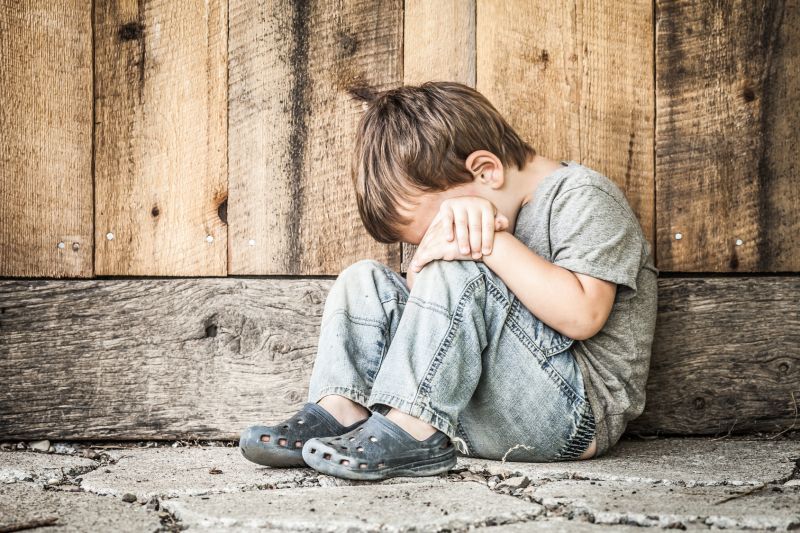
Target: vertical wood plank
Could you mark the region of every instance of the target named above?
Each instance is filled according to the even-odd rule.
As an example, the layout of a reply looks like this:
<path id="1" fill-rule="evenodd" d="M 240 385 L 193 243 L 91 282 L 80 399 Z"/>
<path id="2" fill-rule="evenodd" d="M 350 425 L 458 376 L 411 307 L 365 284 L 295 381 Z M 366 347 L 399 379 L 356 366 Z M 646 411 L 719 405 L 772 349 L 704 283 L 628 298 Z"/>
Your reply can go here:
<path id="1" fill-rule="evenodd" d="M 417 85 L 430 80 L 459 82 L 475 88 L 476 67 L 475 62 L 475 0 L 444 0 L 433 2 L 422 0 L 406 0 L 404 20 L 404 60 L 403 77 L 404 85 Z M 404 243 L 401 271 L 405 272 L 417 246 Z"/>
<path id="2" fill-rule="evenodd" d="M 658 265 L 662 270 L 743 272 L 800 271 L 800 183 L 797 159 L 800 145 L 800 3 L 796 0 L 772 0 L 716 2 L 658 1 L 657 6 L 657 137 Z"/>
<path id="3" fill-rule="evenodd" d="M 226 140 L 227 118 L 227 3 L 223 0 L 172 2 L 161 0 L 96 1 L 95 15 L 96 57 L 96 272 L 101 275 L 226 275 L 227 229 L 224 221 L 227 195 Z"/>
<path id="4" fill-rule="evenodd" d="M 400 244 L 386 245 L 374 241 L 363 227 L 358 212 L 350 172 L 354 133 L 363 108 L 351 99 L 348 91 L 366 84 L 381 90 L 402 84 L 402 1 L 357 0 L 306 2 L 283 0 L 265 0 L 258 2 L 231 0 L 229 60 L 230 272 L 234 274 L 336 274 L 358 259 L 373 258 L 397 269 L 400 263 Z"/>
<path id="5" fill-rule="evenodd" d="M 0 206 L 0 276 L 49 277 L 92 277 L 93 222 L 91 156 L 92 152 L 92 60 L 91 3 L 73 0 L 15 2 L 11 0 L 0 0 Z"/>
<path id="6" fill-rule="evenodd" d="M 520 134 L 542 155 L 555 159 L 572 159 L 595 169 L 609 177 L 624 191 L 651 245 L 654 241 L 654 140 L 653 21 L 651 0 L 637 0 L 623 3 L 598 0 L 576 0 L 556 9 L 551 2 L 523 0 L 505 1 L 477 0 L 477 89 L 487 96 Z"/>

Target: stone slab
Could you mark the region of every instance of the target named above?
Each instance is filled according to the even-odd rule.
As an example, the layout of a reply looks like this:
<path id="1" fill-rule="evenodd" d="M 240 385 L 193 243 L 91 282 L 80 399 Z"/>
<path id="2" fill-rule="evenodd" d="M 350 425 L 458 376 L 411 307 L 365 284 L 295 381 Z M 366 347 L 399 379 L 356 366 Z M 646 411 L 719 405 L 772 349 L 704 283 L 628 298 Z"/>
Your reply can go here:
<path id="1" fill-rule="evenodd" d="M 538 504 L 492 492 L 487 488 L 474 483 L 422 484 L 361 486 L 252 491 L 238 494 L 220 494 L 204 497 L 184 497 L 162 501 L 162 506 L 170 511 L 186 526 L 218 530 L 228 528 L 240 531 L 262 528 L 272 528 L 280 530 L 347 531 L 382 531 L 413 530 L 422 531 L 455 530 L 492 524 L 512 523 L 532 520 L 543 512 Z"/>
<path id="2" fill-rule="evenodd" d="M 707 438 L 664 438 L 649 440 L 622 440 L 604 456 L 584 461 L 568 461 L 553 463 L 527 463 L 490 461 L 470 458 L 459 458 L 460 466 L 468 467 L 473 472 L 487 471 L 494 473 L 505 471 L 520 473 L 532 479 L 560 479 L 579 478 L 597 480 L 617 480 L 653 482 L 691 486 L 738 485 L 755 485 L 787 478 L 791 475 L 800 456 L 800 441 L 733 438 L 715 440 Z"/>
<path id="3" fill-rule="evenodd" d="M 42 486 L 30 483 L 18 482 L 10 484 L 0 484 L 0 530 L 14 526 L 19 527 L 32 521 L 50 518 L 57 518 L 56 525 L 34 530 L 49 533 L 86 532 L 112 531 L 119 532 L 148 532 L 157 531 L 161 524 L 158 514 L 140 505 L 125 503 L 119 500 L 80 492 L 67 492 L 51 490 L 44 490 Z"/>
<path id="4" fill-rule="evenodd" d="M 563 512 L 592 521 L 596 524 L 626 524 L 649 527 L 678 528 L 705 526 L 728 529 L 761 529 L 786 530 L 800 527 L 800 487 L 776 487 L 772 485 L 748 494 L 755 487 L 694 486 L 685 487 L 635 482 L 609 481 L 560 480 L 538 484 L 531 493 L 535 501 L 542 504 L 551 513 Z M 742 496 L 727 500 L 737 494 Z"/>
<path id="5" fill-rule="evenodd" d="M 139 501 L 145 502 L 152 497 L 170 497 L 246 491 L 259 489 L 342 486 L 356 485 L 367 482 L 354 482 L 320 474 L 309 468 L 273 468 L 260 466 L 245 459 L 237 448 L 223 447 L 192 447 L 174 448 L 165 447 L 161 448 L 138 448 L 127 450 L 115 450 L 116 463 L 104 466 L 83 476 L 81 489 L 98 494 L 118 496 L 134 493 Z M 425 481 L 423 478 L 397 478 L 383 483 L 390 484 Z"/>
<path id="6" fill-rule="evenodd" d="M 94 469 L 98 466 L 98 462 L 88 459 L 74 456 L 26 451 L 0 451 L 0 483 L 12 483 L 20 481 L 31 481 L 41 483 L 46 483 L 51 480 L 62 480 L 68 476 L 78 476 Z"/>

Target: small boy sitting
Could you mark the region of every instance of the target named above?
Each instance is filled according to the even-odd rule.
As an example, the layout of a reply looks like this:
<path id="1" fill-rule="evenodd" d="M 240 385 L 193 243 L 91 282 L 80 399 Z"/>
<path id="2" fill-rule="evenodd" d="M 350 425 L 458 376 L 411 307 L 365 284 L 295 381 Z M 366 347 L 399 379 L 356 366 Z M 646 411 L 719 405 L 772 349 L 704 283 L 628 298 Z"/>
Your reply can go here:
<path id="1" fill-rule="evenodd" d="M 656 316 L 657 274 L 646 238 L 622 191 L 607 177 L 574 161 L 555 161 L 542 156 L 520 138 L 482 93 L 456 82 L 431 82 L 364 95 L 368 104 L 357 131 L 352 173 L 360 216 L 369 234 L 381 243 L 418 243 L 406 279 L 378 261 L 362 259 L 341 271 L 324 304 L 317 355 L 311 378 L 308 402 L 294 416 L 275 426 L 253 426 L 241 433 L 240 448 L 245 457 L 259 464 L 276 466 L 307 465 L 323 473 L 351 479 L 379 480 L 395 476 L 425 476 L 445 472 L 456 464 L 456 452 L 483 458 L 536 462 L 585 459 L 602 455 L 617 442 L 628 422 L 642 413 Z"/>

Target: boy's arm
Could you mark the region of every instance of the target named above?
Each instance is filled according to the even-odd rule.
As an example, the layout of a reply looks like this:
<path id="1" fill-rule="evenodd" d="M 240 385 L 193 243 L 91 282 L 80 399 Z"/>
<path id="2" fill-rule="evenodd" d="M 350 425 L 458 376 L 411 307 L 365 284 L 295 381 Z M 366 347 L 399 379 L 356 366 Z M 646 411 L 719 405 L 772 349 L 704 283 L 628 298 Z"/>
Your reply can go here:
<path id="1" fill-rule="evenodd" d="M 593 336 L 603 327 L 612 309 L 616 291 L 616 283 L 573 272 L 550 262 L 539 256 L 511 233 L 501 231 L 495 233 L 492 253 L 482 257 L 482 261 L 493 271 L 520 300 L 528 310 L 543 322 L 560 333 L 576 340 L 584 340 Z"/>

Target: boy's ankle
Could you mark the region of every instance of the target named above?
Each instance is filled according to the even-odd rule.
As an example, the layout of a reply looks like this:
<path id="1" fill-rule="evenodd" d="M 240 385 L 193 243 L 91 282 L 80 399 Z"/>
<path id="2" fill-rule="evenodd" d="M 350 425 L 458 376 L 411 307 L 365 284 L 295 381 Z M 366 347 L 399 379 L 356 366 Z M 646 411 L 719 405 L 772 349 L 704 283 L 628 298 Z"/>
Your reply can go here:
<path id="1" fill-rule="evenodd" d="M 369 411 L 361 405 L 341 395 L 332 394 L 323 397 L 317 403 L 337 420 L 342 426 L 349 426 L 365 419 L 369 416 Z"/>
<path id="2" fill-rule="evenodd" d="M 393 408 L 386 414 L 387 418 L 395 423 L 417 440 L 422 441 L 427 439 L 437 431 L 434 427 L 419 419 Z"/>

